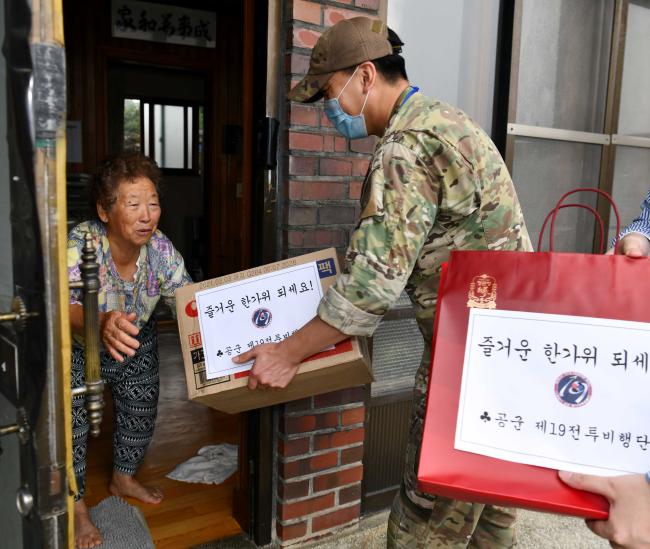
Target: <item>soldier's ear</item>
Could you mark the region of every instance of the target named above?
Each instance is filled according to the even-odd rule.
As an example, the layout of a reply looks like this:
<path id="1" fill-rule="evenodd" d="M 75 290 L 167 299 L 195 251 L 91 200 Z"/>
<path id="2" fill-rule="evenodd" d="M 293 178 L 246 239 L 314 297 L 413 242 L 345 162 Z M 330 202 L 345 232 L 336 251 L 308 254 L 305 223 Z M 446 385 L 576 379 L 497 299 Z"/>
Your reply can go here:
<path id="1" fill-rule="evenodd" d="M 361 75 L 364 93 L 367 93 L 374 85 L 376 81 L 377 75 L 377 71 L 375 65 L 370 61 L 366 61 L 359 66 L 359 71 Z"/>

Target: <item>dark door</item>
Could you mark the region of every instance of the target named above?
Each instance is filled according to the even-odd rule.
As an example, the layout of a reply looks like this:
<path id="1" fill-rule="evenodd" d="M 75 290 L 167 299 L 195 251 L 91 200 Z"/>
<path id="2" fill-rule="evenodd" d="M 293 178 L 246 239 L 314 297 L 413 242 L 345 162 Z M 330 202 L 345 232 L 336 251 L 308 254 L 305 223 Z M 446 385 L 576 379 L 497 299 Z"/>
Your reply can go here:
<path id="1" fill-rule="evenodd" d="M 43 308 L 44 297 L 43 260 L 35 199 L 32 134 L 30 127 L 32 64 L 29 43 L 31 13 L 26 1 L 2 1 L 0 8 L 0 30 L 3 40 L 3 56 L 0 60 L 0 312 L 3 316 L 0 325 L 0 425 L 3 434 L 0 438 L 0 513 L 2 528 L 2 545 L 6 547 L 43 547 L 43 538 L 38 509 L 37 471 L 33 434 L 36 428 L 45 375 L 46 347 Z M 39 316 L 29 317 L 19 313 L 21 309 Z"/>

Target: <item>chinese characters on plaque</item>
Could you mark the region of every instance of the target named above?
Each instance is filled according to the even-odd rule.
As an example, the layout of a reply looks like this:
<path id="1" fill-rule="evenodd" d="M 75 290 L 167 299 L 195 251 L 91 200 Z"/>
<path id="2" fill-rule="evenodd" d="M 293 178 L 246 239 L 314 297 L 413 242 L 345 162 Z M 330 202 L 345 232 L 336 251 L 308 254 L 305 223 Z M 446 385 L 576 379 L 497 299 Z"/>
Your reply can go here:
<path id="1" fill-rule="evenodd" d="M 650 324 L 597 318 L 497 310 L 471 309 L 467 337 L 455 443 L 457 449 L 521 463 L 602 475 L 647 471 L 650 460 L 649 389 Z"/>
<path id="2" fill-rule="evenodd" d="M 119 38 L 126 38 L 212 48 L 216 47 L 215 35 L 216 31 L 216 16 L 214 12 L 189 9 L 183 7 L 128 0 L 112 0 L 112 36 Z"/>

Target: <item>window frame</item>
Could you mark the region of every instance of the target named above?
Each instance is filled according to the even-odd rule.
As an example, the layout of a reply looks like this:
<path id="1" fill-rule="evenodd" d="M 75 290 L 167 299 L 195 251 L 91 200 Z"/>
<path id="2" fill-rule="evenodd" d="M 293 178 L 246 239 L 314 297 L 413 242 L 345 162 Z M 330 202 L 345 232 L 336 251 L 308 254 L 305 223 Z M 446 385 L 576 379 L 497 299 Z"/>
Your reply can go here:
<path id="1" fill-rule="evenodd" d="M 506 148 L 505 158 L 508 169 L 512 173 L 514 161 L 515 136 L 522 136 L 565 141 L 576 143 L 590 143 L 602 145 L 602 150 L 599 171 L 598 189 L 602 190 L 613 196 L 617 146 L 628 146 L 640 148 L 650 148 L 650 138 L 638 138 L 618 134 L 618 123 L 621 98 L 621 91 L 628 11 L 629 4 L 636 0 L 614 0 L 614 9 L 605 104 L 604 122 L 602 133 L 580 132 L 551 128 L 543 128 L 516 124 L 517 104 L 517 86 L 519 74 L 519 55 L 521 44 L 523 5 L 524 0 L 501 0 L 513 8 L 512 43 L 510 55 L 510 82 L 507 101 Z M 602 219 L 605 227 L 610 226 L 611 208 L 609 203 L 603 196 L 598 196 L 595 207 Z M 600 242 L 596 224 L 594 224 L 592 251 L 598 253 Z"/>
<path id="2" fill-rule="evenodd" d="M 183 151 L 184 166 L 188 166 L 189 157 L 188 150 L 188 108 L 192 108 L 191 125 L 191 137 L 192 141 L 191 154 L 191 168 L 168 168 L 159 164 L 159 168 L 165 175 L 180 176 L 201 176 L 203 172 L 199 150 L 199 109 L 205 110 L 205 106 L 202 102 L 194 101 L 167 99 L 157 96 L 129 94 L 123 98 L 123 103 L 128 100 L 135 100 L 140 101 L 140 152 L 147 155 L 158 163 L 155 154 L 155 130 L 154 109 L 155 105 L 177 107 L 183 107 L 183 124 L 184 128 Z M 147 146 L 150 154 L 145 154 L 145 104 L 149 111 L 148 127 L 147 131 L 149 140 Z M 122 138 L 122 147 L 124 143 L 124 132 Z"/>

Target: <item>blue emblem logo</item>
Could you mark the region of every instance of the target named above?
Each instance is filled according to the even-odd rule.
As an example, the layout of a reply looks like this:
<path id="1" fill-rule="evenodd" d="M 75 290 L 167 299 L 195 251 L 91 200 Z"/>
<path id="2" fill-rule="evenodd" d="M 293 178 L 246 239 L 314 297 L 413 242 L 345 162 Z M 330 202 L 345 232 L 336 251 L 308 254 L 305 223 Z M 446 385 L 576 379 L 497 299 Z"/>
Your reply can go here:
<path id="1" fill-rule="evenodd" d="M 252 321 L 254 325 L 258 328 L 264 328 L 268 326 L 271 322 L 272 318 L 272 314 L 270 310 L 262 308 L 255 310 L 252 316 Z"/>
<path id="2" fill-rule="evenodd" d="M 576 372 L 566 372 L 559 377 L 555 383 L 555 393 L 559 401 L 563 404 L 570 407 L 580 407 L 585 405 L 590 400 L 592 393 L 592 386 L 588 379 L 583 375 Z"/>

